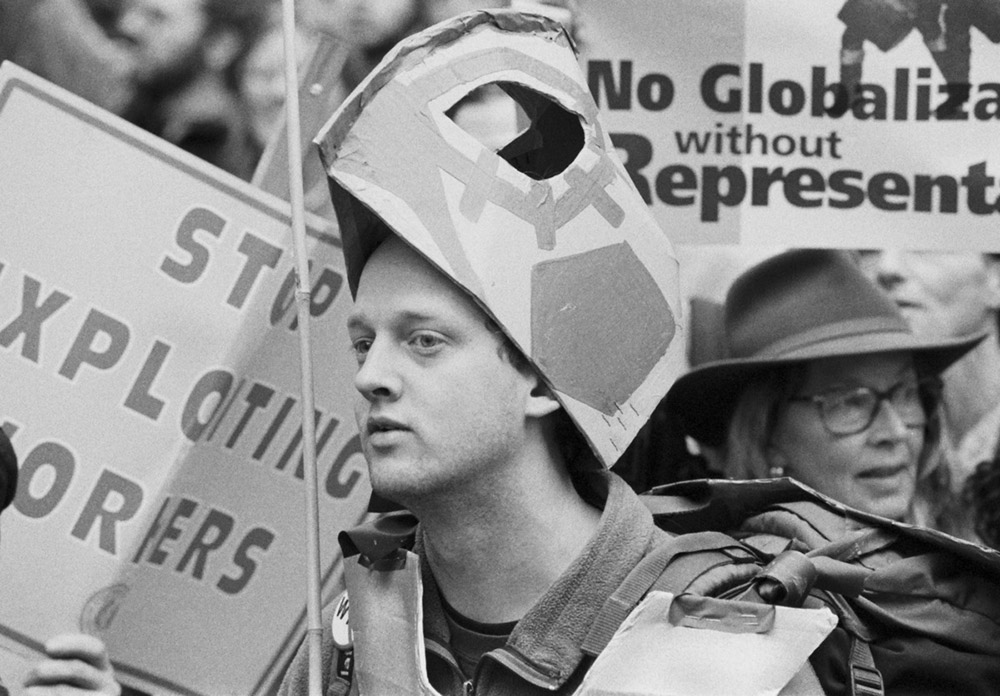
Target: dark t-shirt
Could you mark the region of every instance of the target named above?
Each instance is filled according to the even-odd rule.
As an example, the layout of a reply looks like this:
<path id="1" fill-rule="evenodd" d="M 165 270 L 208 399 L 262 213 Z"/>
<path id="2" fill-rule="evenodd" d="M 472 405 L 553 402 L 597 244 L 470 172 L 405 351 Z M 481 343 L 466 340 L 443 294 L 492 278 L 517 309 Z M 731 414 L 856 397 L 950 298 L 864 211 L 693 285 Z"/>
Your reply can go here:
<path id="1" fill-rule="evenodd" d="M 442 596 L 442 604 L 451 635 L 450 646 L 466 679 L 472 679 L 479 661 L 485 653 L 505 645 L 517 621 L 494 624 L 480 623 L 462 615 L 446 603 Z"/>

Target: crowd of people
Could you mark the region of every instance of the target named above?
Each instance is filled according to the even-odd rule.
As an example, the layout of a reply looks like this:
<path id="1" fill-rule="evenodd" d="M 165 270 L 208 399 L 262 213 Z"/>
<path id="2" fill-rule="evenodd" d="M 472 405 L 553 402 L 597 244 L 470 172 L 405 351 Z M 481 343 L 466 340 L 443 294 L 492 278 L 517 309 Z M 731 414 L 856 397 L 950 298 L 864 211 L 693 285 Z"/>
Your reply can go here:
<path id="1" fill-rule="evenodd" d="M 392 547 L 370 548 L 381 529 L 346 537 L 352 607 L 368 602 L 375 608 L 356 616 L 370 642 L 346 647 L 325 635 L 324 693 L 347 693 L 353 677 L 374 694 L 396 677 L 444 693 L 465 693 L 474 680 L 483 693 L 573 693 L 595 661 L 581 647 L 602 606 L 664 539 L 633 494 L 656 484 L 694 478 L 766 479 L 790 477 L 856 510 L 1000 549 L 1000 255 L 984 253 L 799 249 L 783 251 L 750 265 L 729 284 L 725 299 L 691 314 L 702 343 L 619 462 L 599 462 L 590 449 L 596 433 L 566 417 L 565 402 L 541 362 L 522 352 L 465 275 L 447 273 L 418 248 L 425 238 L 387 224 L 376 215 L 348 226 L 361 238 L 345 252 L 356 305 L 347 328 L 358 360 L 356 410 L 373 489 L 414 515 L 396 518 Z M 12 60 L 249 182 L 282 126 L 283 87 L 280 7 L 272 0 L 16 0 L 0 5 L 0 58 Z M 316 0 L 302 5 L 301 65 L 325 50 L 324 110 L 345 99 L 397 41 L 464 9 L 504 4 L 431 0 Z M 380 607 L 397 599 L 365 578 L 387 565 L 410 561 L 413 581 L 425 589 L 418 640 L 428 640 L 426 666 L 400 662 L 388 675 L 359 660 L 347 677 L 337 671 L 349 647 L 389 660 L 410 634 L 384 630 Z M 96 693 L 121 694 L 103 644 L 89 635 L 56 636 L 28 678 L 29 694 L 45 694 L 67 684 Z M 14 500 L 18 462 L 7 438 L 0 433 L 0 511 Z M 307 693 L 307 651 L 303 649 L 292 664 L 281 694 Z"/>
<path id="2" fill-rule="evenodd" d="M 851 479 L 837 463 L 863 466 L 863 455 L 843 449 L 859 432 L 876 438 L 882 416 L 905 417 L 898 407 L 893 415 L 883 402 L 899 407 L 902 392 L 878 392 L 879 382 L 846 375 L 829 376 L 830 385 L 851 387 L 852 406 L 872 410 L 864 428 L 854 433 L 837 433 L 827 426 L 817 432 L 828 444 L 810 443 L 813 472 L 775 462 L 788 429 L 780 425 L 812 403 L 821 425 L 833 405 L 825 389 L 814 388 L 807 367 L 815 361 L 840 356 L 845 367 L 856 371 L 883 349 L 860 333 L 849 340 L 837 312 L 865 310 L 857 304 L 866 297 L 870 311 L 909 331 L 920 405 L 912 424 L 898 419 L 898 438 L 920 438 L 916 445 L 894 446 L 916 465 L 902 487 L 888 486 L 885 491 L 913 488 L 902 513 L 889 516 L 935 528 L 966 540 L 999 548 L 996 506 L 1000 461 L 1000 255 L 980 252 L 865 249 L 839 252 L 835 263 L 849 276 L 819 275 L 812 279 L 781 270 L 780 260 L 801 269 L 804 261 L 821 259 L 830 252 L 800 249 L 745 254 L 747 262 L 718 261 L 719 254 L 695 255 L 693 265 L 730 280 L 720 300 L 717 288 L 691 288 L 688 302 L 692 324 L 688 350 L 690 371 L 681 378 L 616 468 L 638 490 L 695 477 L 757 478 L 788 474 L 850 505 L 887 515 L 862 500 L 877 478 Z M 772 343 L 784 345 L 802 329 L 790 323 L 795 317 L 829 325 L 828 335 L 803 358 L 756 352 Z M 838 304 L 847 297 L 855 299 L 852 305 Z M 821 485 L 820 476 L 834 478 Z M 752 329 L 766 335 L 747 335 Z"/>
<path id="3" fill-rule="evenodd" d="M 0 4 L 0 60 L 12 61 L 110 111 L 214 165 L 249 181 L 284 119 L 284 49 L 279 0 L 14 0 Z M 463 10 L 507 4 L 501 0 L 299 0 L 297 47 L 302 69 L 321 51 L 324 58 L 324 115 L 350 92 L 379 60 L 402 37 Z"/>

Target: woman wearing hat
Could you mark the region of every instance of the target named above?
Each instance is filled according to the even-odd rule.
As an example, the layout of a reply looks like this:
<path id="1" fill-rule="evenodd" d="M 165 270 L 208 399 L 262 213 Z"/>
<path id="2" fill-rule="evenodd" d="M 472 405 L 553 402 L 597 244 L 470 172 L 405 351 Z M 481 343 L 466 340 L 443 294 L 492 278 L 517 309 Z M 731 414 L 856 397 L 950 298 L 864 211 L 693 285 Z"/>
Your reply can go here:
<path id="1" fill-rule="evenodd" d="M 675 382 L 666 398 L 666 407 L 688 435 L 700 443 L 711 458 L 718 457 L 727 476 L 738 479 L 789 476 L 851 507 L 897 520 L 937 526 L 947 502 L 944 467 L 938 467 L 937 393 L 939 373 L 981 340 L 982 336 L 934 341 L 916 338 L 894 304 L 866 279 L 848 253 L 829 250 L 794 250 L 772 257 L 746 271 L 732 284 L 725 301 L 725 358 L 697 366 Z"/>

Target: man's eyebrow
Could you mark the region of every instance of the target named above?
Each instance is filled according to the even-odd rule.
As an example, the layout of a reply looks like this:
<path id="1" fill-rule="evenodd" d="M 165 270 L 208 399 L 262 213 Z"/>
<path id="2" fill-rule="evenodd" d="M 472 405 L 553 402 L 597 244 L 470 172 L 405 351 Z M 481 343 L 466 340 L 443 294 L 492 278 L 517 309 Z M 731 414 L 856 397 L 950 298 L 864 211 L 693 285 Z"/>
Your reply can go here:
<path id="1" fill-rule="evenodd" d="M 348 316 L 346 324 L 348 330 L 358 331 L 368 327 L 369 323 L 366 319 L 363 314 L 357 313 L 353 313 Z"/>
<path id="2" fill-rule="evenodd" d="M 437 318 L 437 315 L 430 313 L 413 310 L 409 310 L 400 313 L 399 318 L 400 321 L 410 323 L 415 323 L 431 321 Z"/>
<path id="3" fill-rule="evenodd" d="M 394 324 L 404 324 L 421 323 L 433 321 L 439 318 L 438 315 L 432 312 L 426 312 L 415 310 L 406 310 L 400 312 L 393 317 Z M 347 328 L 350 330 L 360 330 L 369 328 L 371 323 L 363 312 L 349 314 L 347 321 Z"/>

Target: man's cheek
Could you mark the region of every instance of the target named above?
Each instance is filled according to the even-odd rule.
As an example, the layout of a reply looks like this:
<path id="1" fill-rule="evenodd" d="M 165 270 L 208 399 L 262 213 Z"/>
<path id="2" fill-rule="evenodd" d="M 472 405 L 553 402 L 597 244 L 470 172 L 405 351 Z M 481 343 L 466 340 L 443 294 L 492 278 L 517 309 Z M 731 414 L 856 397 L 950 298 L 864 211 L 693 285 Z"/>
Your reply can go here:
<path id="1" fill-rule="evenodd" d="M 368 411 L 369 403 L 360 392 L 355 391 L 353 395 L 352 400 L 356 422 L 359 428 Z"/>

